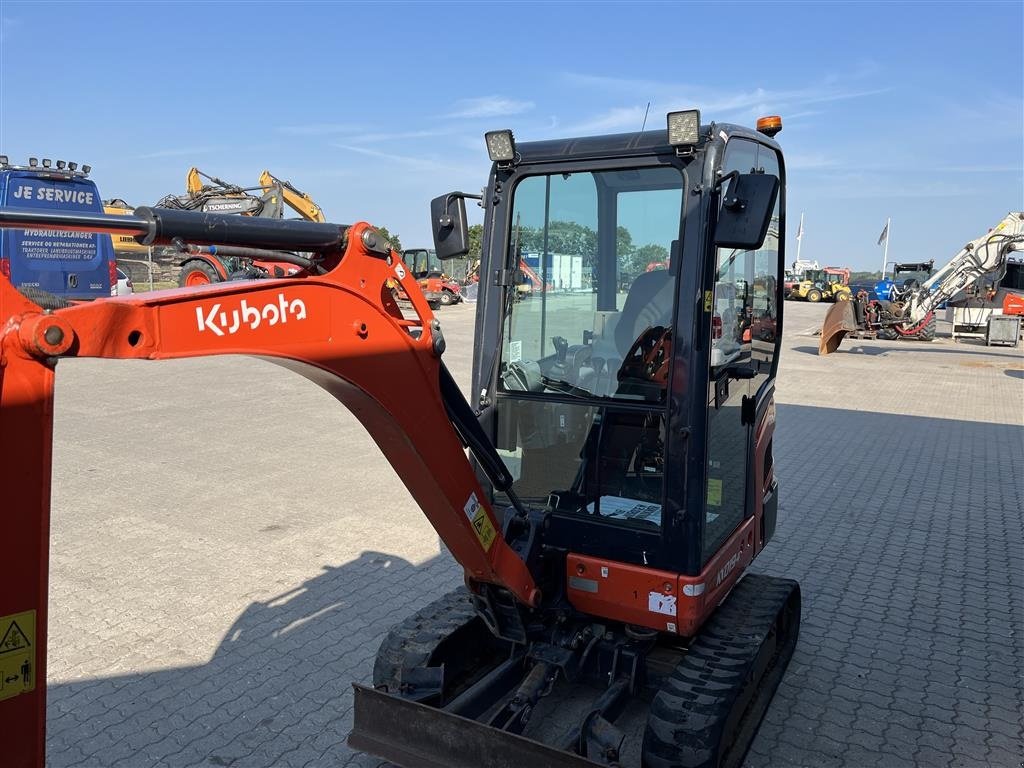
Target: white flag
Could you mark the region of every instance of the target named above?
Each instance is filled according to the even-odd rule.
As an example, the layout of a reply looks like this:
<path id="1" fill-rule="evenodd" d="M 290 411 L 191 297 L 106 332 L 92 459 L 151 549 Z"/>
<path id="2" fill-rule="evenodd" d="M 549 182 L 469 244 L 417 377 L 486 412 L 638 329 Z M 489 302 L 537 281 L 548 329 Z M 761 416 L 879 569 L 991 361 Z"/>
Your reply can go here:
<path id="1" fill-rule="evenodd" d="M 888 235 L 888 229 L 889 223 L 888 220 L 880 235 L 876 244 L 880 245 L 887 239 Z"/>

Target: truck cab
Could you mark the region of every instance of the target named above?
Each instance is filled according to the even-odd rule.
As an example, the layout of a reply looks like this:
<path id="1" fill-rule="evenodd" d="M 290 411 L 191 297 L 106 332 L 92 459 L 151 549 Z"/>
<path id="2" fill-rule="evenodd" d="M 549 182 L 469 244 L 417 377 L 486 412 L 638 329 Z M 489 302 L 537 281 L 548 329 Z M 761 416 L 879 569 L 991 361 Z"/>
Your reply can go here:
<path id="1" fill-rule="evenodd" d="M 47 229 L 5 230 L 0 238 L 0 273 L 22 292 L 41 292 L 65 300 L 89 300 L 113 295 L 116 290 L 116 262 L 110 234 L 62 231 Z M 0 156 L 0 206 L 30 210 L 75 213 L 104 213 L 103 202 L 95 184 L 88 176 L 89 167 L 57 160 L 30 158 L 27 166 L 10 165 L 6 156 Z"/>

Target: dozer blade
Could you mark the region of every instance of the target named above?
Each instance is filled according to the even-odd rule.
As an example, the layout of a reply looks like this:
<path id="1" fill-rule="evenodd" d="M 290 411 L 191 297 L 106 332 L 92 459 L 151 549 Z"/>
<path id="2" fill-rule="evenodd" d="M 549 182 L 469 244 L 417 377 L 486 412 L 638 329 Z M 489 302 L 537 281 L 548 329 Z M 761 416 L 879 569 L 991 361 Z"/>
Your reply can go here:
<path id="1" fill-rule="evenodd" d="M 594 768 L 600 764 L 574 754 L 453 714 L 354 683 L 355 700 L 353 729 L 347 741 L 351 748 L 381 757 L 405 768 L 534 768 Z"/>
<path id="2" fill-rule="evenodd" d="M 829 310 L 825 317 L 821 332 L 818 354 L 822 356 L 830 354 L 837 350 L 846 334 L 859 330 L 854 310 L 854 303 L 850 301 L 837 301 Z"/>

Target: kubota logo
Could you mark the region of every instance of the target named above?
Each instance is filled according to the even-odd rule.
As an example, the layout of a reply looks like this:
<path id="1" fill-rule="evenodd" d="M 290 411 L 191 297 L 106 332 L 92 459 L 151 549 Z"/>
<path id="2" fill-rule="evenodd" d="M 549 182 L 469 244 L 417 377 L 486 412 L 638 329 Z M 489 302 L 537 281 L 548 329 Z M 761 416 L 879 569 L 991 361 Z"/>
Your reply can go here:
<path id="1" fill-rule="evenodd" d="M 741 553 L 738 550 L 719 570 L 716 575 L 714 585 L 716 587 L 722 584 L 739 562 Z"/>
<path id="2" fill-rule="evenodd" d="M 270 302 L 260 307 L 250 306 L 244 298 L 239 307 L 231 310 L 222 309 L 221 304 L 217 303 L 207 310 L 202 307 L 195 308 L 199 332 L 208 330 L 218 336 L 234 334 L 245 325 L 251 330 L 255 330 L 264 324 L 271 326 L 287 323 L 290 315 L 294 320 L 303 320 L 307 317 L 305 303 L 300 299 L 287 300 L 283 293 L 279 293 L 276 302 Z"/>

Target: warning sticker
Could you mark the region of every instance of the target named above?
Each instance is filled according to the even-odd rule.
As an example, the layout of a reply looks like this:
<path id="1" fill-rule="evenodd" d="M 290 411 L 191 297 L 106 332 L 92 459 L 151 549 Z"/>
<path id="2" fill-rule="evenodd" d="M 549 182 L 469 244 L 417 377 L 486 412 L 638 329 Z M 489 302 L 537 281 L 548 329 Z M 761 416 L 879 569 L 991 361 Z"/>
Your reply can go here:
<path id="1" fill-rule="evenodd" d="M 704 312 L 711 312 L 713 307 L 713 291 L 705 291 L 704 300 Z"/>
<path id="2" fill-rule="evenodd" d="M 709 478 L 707 490 L 707 506 L 721 506 L 722 500 L 722 489 L 723 485 L 721 479 Z"/>
<path id="3" fill-rule="evenodd" d="M 36 610 L 0 617 L 0 700 L 9 698 L 35 690 L 35 674 L 34 670 Z"/>
<path id="4" fill-rule="evenodd" d="M 496 535 L 496 531 L 485 510 L 479 503 L 473 492 L 464 506 L 464 510 L 484 550 L 488 552 Z"/>

